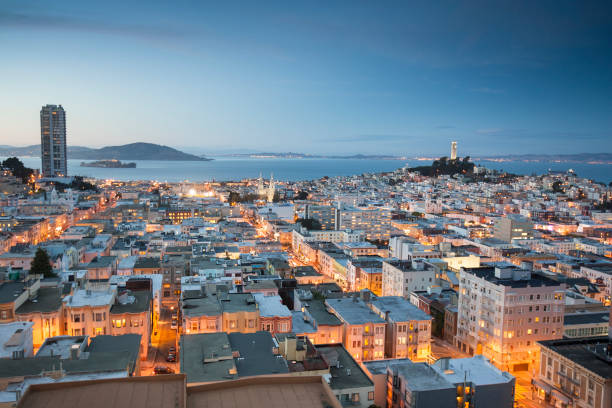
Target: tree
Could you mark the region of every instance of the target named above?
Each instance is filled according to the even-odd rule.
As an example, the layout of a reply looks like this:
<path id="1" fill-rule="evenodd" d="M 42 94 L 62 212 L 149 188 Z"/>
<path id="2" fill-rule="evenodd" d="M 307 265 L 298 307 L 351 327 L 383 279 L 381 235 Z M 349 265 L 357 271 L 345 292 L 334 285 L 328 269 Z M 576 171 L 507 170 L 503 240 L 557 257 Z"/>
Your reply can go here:
<path id="1" fill-rule="evenodd" d="M 308 192 L 304 191 L 299 191 L 295 198 L 295 200 L 306 200 L 308 197 Z"/>
<path id="2" fill-rule="evenodd" d="M 563 193 L 564 191 L 564 189 L 562 187 L 562 182 L 557 180 L 552 184 L 552 188 L 553 192 L 559 193 Z"/>
<path id="3" fill-rule="evenodd" d="M 42 274 L 45 278 L 52 277 L 56 276 L 52 268 L 49 257 L 46 251 L 42 248 L 38 248 L 35 254 L 33 261 L 31 262 L 30 273 L 35 274 Z"/>
<path id="4" fill-rule="evenodd" d="M 234 191 L 229 192 L 228 201 L 232 204 L 236 203 L 240 201 L 240 194 Z"/>
<path id="5" fill-rule="evenodd" d="M 34 173 L 33 169 L 25 167 L 23 163 L 16 157 L 10 157 L 5 160 L 1 163 L 3 168 L 10 170 L 13 175 L 14 176 L 21 179 L 24 184 L 30 183 L 30 176 Z"/>

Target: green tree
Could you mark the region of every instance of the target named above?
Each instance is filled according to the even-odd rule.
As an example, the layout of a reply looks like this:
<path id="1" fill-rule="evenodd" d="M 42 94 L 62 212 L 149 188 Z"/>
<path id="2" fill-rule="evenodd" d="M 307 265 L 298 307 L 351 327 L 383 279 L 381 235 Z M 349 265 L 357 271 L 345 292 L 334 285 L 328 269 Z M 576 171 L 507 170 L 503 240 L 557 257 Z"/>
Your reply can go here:
<path id="1" fill-rule="evenodd" d="M 30 177 L 33 173 L 33 169 L 25 167 L 23 163 L 16 157 L 10 157 L 5 160 L 1 163 L 3 168 L 8 169 L 15 177 L 20 178 L 24 184 L 30 183 Z"/>
<path id="2" fill-rule="evenodd" d="M 562 193 L 564 192 L 564 189 L 562 187 L 562 182 L 557 180 L 552 184 L 552 188 L 553 192 Z"/>
<path id="3" fill-rule="evenodd" d="M 45 278 L 50 277 L 54 277 L 55 275 L 52 268 L 49 257 L 46 251 L 41 248 L 38 248 L 35 254 L 33 261 L 31 262 L 30 273 L 35 274 L 42 274 Z"/>

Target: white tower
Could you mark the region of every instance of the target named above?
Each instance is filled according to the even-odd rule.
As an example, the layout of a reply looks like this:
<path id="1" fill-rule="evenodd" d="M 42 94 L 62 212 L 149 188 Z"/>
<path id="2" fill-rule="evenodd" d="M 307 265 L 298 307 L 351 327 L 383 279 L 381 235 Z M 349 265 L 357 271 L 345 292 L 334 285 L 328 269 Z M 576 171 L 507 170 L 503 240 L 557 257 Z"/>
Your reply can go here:
<path id="1" fill-rule="evenodd" d="M 267 201 L 269 202 L 273 202 L 275 191 L 275 187 L 274 183 L 273 174 L 271 174 L 271 176 L 268 189 L 267 192 Z"/>
<path id="2" fill-rule="evenodd" d="M 263 178 L 261 172 L 260 173 L 258 180 L 258 185 L 257 192 L 258 196 L 263 197 L 265 194 L 265 190 Z"/>
<path id="3" fill-rule="evenodd" d="M 457 143 L 456 141 L 452 141 L 451 144 L 451 154 L 450 158 L 451 160 L 455 160 L 457 157 Z"/>

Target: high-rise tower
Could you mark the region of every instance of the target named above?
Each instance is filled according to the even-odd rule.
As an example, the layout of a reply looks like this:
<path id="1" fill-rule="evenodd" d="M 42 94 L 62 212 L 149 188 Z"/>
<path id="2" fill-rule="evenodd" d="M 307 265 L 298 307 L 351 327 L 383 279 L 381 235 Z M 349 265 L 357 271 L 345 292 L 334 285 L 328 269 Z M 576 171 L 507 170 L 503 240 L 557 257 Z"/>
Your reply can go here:
<path id="1" fill-rule="evenodd" d="M 41 126 L 41 149 L 42 173 L 44 177 L 63 177 L 67 176 L 67 156 L 65 111 L 61 105 L 46 105 L 42 107 L 40 114 Z"/>
<path id="2" fill-rule="evenodd" d="M 451 144 L 451 155 L 450 159 L 453 160 L 455 160 L 457 157 L 457 143 L 456 141 L 452 141 Z"/>

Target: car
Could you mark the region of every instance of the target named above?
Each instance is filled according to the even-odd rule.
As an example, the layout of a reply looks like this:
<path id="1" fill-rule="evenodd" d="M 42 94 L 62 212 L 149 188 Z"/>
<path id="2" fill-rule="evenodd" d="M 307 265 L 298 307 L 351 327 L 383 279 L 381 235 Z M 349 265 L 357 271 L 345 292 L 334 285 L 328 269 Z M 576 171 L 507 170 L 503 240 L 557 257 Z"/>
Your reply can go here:
<path id="1" fill-rule="evenodd" d="M 176 354 L 176 348 L 174 346 L 170 346 L 172 347 L 169 347 L 168 352 L 170 354 Z"/>
<path id="2" fill-rule="evenodd" d="M 171 323 L 171 328 L 174 329 L 178 328 L 178 321 L 175 319 L 173 319 Z"/>
<path id="3" fill-rule="evenodd" d="M 156 375 L 165 374 L 173 374 L 174 372 L 174 370 L 169 367 L 165 366 L 155 366 L 154 368 L 154 372 Z"/>
<path id="4" fill-rule="evenodd" d="M 166 358 L 166 361 L 169 362 L 176 362 L 176 355 L 171 353 L 169 353 Z"/>

